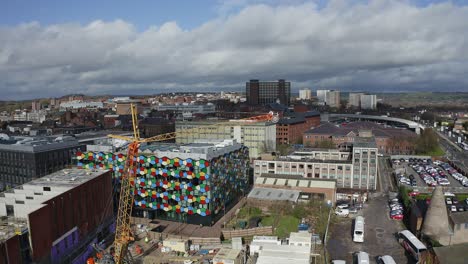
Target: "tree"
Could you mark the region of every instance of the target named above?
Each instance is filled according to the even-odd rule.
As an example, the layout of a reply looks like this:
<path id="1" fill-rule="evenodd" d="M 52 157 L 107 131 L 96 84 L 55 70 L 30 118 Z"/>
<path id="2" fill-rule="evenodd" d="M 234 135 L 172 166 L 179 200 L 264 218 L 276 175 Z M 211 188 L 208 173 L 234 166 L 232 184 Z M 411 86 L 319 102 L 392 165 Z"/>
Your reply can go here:
<path id="1" fill-rule="evenodd" d="M 291 149 L 292 149 L 290 145 L 286 144 L 278 144 L 276 148 L 277 152 L 282 156 L 288 155 L 290 153 Z"/>
<path id="2" fill-rule="evenodd" d="M 436 152 L 440 149 L 437 135 L 436 134 L 433 129 L 429 128 L 425 128 L 427 129 L 422 130 L 421 134 L 417 140 L 416 143 L 415 149 L 417 154 L 426 154 Z"/>
<path id="3" fill-rule="evenodd" d="M 335 148 L 335 145 L 333 141 L 331 140 L 323 140 L 317 143 L 317 145 L 318 148 L 327 148 L 325 149 Z"/>
<path id="4" fill-rule="evenodd" d="M 436 115 L 431 112 L 425 112 L 421 115 L 421 119 L 427 121 L 434 122 L 436 119 Z"/>
<path id="5" fill-rule="evenodd" d="M 464 130 L 468 131 L 468 121 L 465 121 L 462 125 Z"/>

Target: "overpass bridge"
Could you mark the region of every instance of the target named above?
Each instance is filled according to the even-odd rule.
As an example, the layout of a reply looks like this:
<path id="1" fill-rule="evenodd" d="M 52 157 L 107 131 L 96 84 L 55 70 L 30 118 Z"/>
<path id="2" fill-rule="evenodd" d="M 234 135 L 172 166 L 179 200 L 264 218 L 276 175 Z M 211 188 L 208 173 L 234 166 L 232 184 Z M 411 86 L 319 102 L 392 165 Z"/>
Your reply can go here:
<path id="1" fill-rule="evenodd" d="M 396 123 L 401 124 L 405 126 L 409 129 L 414 130 L 416 134 L 420 134 L 426 127 L 423 125 L 413 121 L 399 118 L 384 116 L 364 115 L 356 114 L 321 114 L 321 121 L 332 121 L 342 119 L 351 119 L 371 121 L 380 121 L 388 123 Z"/>

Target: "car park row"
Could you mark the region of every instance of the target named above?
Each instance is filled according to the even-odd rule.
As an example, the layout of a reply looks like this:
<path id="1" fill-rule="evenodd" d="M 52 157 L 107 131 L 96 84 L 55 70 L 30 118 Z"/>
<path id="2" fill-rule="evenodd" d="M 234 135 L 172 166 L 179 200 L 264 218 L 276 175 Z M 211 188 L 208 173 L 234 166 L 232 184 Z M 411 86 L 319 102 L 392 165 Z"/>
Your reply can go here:
<path id="1" fill-rule="evenodd" d="M 393 159 L 392 163 L 396 165 L 400 165 L 406 163 L 418 174 L 420 178 L 427 186 L 434 187 L 438 185 L 445 186 L 450 186 L 451 184 L 449 176 L 453 178 L 452 183 L 459 182 L 461 186 L 468 187 L 468 177 L 463 175 L 447 163 L 437 160 L 433 162 L 431 159 L 421 159 L 413 158 L 405 159 Z M 413 187 L 418 187 L 417 180 L 414 175 L 409 172 L 407 177 L 402 173 L 396 174 L 399 184 L 404 184 Z"/>

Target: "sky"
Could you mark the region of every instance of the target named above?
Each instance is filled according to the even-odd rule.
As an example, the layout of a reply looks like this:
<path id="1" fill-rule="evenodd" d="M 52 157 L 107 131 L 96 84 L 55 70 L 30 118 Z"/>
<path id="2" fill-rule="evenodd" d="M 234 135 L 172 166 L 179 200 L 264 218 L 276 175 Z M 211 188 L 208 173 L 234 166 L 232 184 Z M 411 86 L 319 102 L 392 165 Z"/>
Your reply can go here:
<path id="1" fill-rule="evenodd" d="M 418 91 L 468 91 L 468 0 L 313 0 L 200 0 L 160 1 L 148 0 L 126 1 L 122 0 L 80 1 L 44 0 L 40 1 L 4 0 L 0 2 L 0 100 L 17 100 L 50 97 L 76 93 L 95 95 L 104 94 L 151 94 L 176 91 L 243 91 L 249 79 L 271 80 L 286 79 L 292 82 L 293 92 L 303 88 L 377 92 Z"/>

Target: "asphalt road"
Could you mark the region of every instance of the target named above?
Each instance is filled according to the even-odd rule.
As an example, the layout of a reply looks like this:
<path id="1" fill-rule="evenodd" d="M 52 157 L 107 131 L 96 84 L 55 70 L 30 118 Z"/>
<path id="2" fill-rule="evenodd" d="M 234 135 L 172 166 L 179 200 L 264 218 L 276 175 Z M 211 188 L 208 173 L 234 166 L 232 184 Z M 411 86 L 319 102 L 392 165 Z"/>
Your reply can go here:
<path id="1" fill-rule="evenodd" d="M 384 255 L 390 255 L 395 259 L 396 263 L 415 263 L 412 258 L 408 256 L 403 248 L 398 242 L 396 238 L 396 233 L 405 229 L 403 224 L 399 221 L 390 219 L 389 214 L 389 209 L 387 205 L 388 199 L 388 192 L 392 190 L 391 173 L 388 173 L 388 169 L 383 158 L 379 160 L 382 167 L 380 178 L 380 191 L 372 196 L 359 213 L 365 217 L 365 236 L 364 243 L 356 243 L 352 241 L 353 223 L 353 219 L 347 218 L 340 218 L 338 223 L 334 224 L 331 230 L 331 236 L 327 244 L 327 248 L 332 260 L 337 259 L 346 260 L 347 263 L 352 263 L 352 253 L 358 251 L 368 252 L 372 259 L 371 263 L 374 263 L 377 256 Z"/>
<path id="2" fill-rule="evenodd" d="M 339 259 L 346 260 L 347 263 L 352 263 L 352 253 L 358 251 L 366 251 L 375 262 L 376 256 L 385 255 L 390 255 L 395 259 L 396 263 L 415 263 L 412 258 L 408 256 L 403 248 L 398 242 L 396 238 L 396 233 L 404 229 L 403 225 L 400 221 L 389 219 L 389 210 L 387 205 L 388 197 L 381 194 L 381 196 L 372 198 L 362 211 L 362 214 L 365 218 L 365 238 L 364 243 L 356 243 L 352 241 L 353 220 L 349 218 L 344 219 L 340 219 L 339 223 L 335 224 L 331 230 L 332 234 L 327 246 L 328 251 L 332 259 Z"/>

